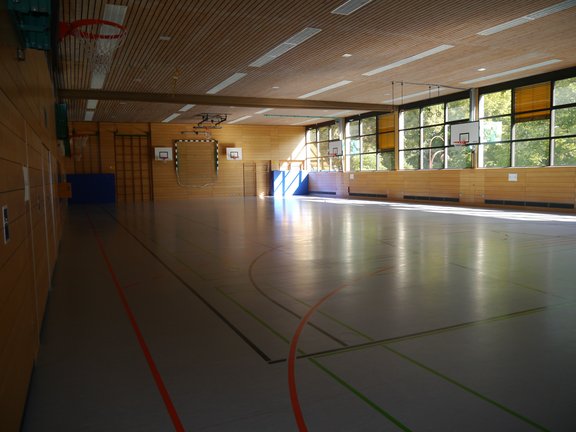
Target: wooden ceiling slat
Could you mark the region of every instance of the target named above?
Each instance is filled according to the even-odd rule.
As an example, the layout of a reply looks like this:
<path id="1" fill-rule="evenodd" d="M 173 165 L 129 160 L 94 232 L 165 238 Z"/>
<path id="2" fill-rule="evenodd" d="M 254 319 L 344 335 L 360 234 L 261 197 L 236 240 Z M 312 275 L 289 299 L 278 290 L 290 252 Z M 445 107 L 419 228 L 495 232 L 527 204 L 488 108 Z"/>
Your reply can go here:
<path id="1" fill-rule="evenodd" d="M 126 23 L 129 33 L 125 44 L 118 49 L 105 84 L 105 90 L 147 93 L 180 93 L 202 95 L 210 88 L 237 72 L 248 73 L 245 78 L 221 91 L 219 96 L 289 99 L 343 80 L 351 80 L 352 84 L 318 95 L 315 99 L 377 104 L 387 100 L 391 81 L 430 82 L 445 85 L 462 86 L 460 82 L 480 76 L 479 66 L 489 67 L 486 74 L 508 70 L 558 57 L 562 62 L 543 69 L 502 78 L 504 80 L 576 65 L 576 35 L 573 30 L 576 7 L 488 37 L 477 36 L 477 32 L 554 4 L 560 0 L 491 0 L 463 3 L 458 0 L 408 0 L 401 2 L 386 0 L 373 1 L 348 17 L 329 13 L 345 0 L 296 0 L 272 2 L 257 0 L 146 0 L 62 0 L 61 17 L 65 21 L 91 17 L 101 17 L 106 3 L 128 5 Z M 69 89 L 89 89 L 91 72 L 84 51 L 73 37 L 61 43 L 60 86 Z M 248 67 L 250 63 L 305 27 L 322 28 L 319 34 L 260 68 Z M 455 45 L 454 49 L 367 78 L 363 73 L 435 47 L 442 44 Z M 121 116 L 123 110 L 111 110 L 112 103 L 99 105 L 96 116 L 103 120 L 111 111 Z M 84 107 L 74 102 L 74 116 L 84 116 Z M 165 42 L 157 40 L 160 34 L 170 35 L 172 40 Z M 177 68 L 180 75 L 174 88 L 172 77 Z M 160 115 L 148 106 L 149 118 Z M 354 55 L 348 59 L 340 57 L 345 51 Z"/>

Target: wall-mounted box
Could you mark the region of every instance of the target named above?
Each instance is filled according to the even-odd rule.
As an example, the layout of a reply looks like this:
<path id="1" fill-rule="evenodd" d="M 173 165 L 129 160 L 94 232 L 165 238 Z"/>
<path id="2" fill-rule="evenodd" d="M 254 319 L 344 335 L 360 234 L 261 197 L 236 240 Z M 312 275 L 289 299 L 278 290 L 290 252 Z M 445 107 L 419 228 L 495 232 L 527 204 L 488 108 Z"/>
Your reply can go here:
<path id="1" fill-rule="evenodd" d="M 155 160 L 160 161 L 172 161 L 173 159 L 173 149 L 170 147 L 156 147 L 154 148 L 155 154 Z"/>

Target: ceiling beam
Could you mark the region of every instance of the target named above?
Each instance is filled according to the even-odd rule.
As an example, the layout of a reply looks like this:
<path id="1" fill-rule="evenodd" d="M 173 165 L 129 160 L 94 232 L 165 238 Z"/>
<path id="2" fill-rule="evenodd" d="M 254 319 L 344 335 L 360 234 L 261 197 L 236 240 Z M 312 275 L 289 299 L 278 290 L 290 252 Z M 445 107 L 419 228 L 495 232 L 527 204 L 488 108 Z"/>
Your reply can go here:
<path id="1" fill-rule="evenodd" d="M 58 93 L 59 97 L 70 99 L 83 99 L 106 100 L 161 103 L 206 105 L 207 106 L 233 106 L 242 107 L 275 108 L 321 109 L 393 112 L 394 105 L 330 101 L 307 100 L 301 99 L 283 99 L 204 95 L 170 94 L 126 92 L 95 90 L 60 89 Z"/>

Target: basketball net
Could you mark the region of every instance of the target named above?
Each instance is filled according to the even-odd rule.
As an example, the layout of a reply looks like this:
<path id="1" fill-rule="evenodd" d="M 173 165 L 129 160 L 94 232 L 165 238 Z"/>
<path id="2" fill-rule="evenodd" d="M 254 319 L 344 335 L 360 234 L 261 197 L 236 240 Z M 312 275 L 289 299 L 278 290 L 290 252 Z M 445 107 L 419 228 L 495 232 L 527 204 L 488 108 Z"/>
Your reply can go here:
<path id="1" fill-rule="evenodd" d="M 93 71 L 104 73 L 109 72 L 115 51 L 121 46 L 125 39 L 127 33 L 125 27 L 115 22 L 96 19 L 88 19 L 84 20 L 80 20 L 70 23 L 61 23 L 60 34 L 61 39 L 70 35 L 75 37 L 80 43 L 86 54 L 86 61 L 90 64 Z"/>

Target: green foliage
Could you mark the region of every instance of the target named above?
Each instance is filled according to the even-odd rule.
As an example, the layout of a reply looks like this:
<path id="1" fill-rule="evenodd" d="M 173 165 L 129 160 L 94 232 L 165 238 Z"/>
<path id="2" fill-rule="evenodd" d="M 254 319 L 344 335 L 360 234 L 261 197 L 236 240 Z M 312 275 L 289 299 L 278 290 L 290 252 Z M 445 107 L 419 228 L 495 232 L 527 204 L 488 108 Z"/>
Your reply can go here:
<path id="1" fill-rule="evenodd" d="M 556 81 L 554 85 L 554 104 L 555 106 L 567 104 L 576 103 L 576 77 L 566 79 L 557 81 Z"/>
<path id="2" fill-rule="evenodd" d="M 539 140 L 537 141 L 528 141 L 515 143 L 515 166 L 520 167 L 524 167 L 545 166 L 549 164 L 549 140 Z"/>
<path id="3" fill-rule="evenodd" d="M 410 151 L 402 151 L 401 156 L 403 153 L 404 162 L 400 168 L 401 169 L 419 169 L 420 165 L 419 163 L 420 159 L 420 150 L 414 150 Z"/>
<path id="4" fill-rule="evenodd" d="M 423 126 L 436 125 L 444 123 L 444 104 L 435 104 L 437 105 L 432 105 L 422 108 L 422 118 Z"/>
<path id="5" fill-rule="evenodd" d="M 403 149 L 412 149 L 420 147 L 420 129 L 413 129 L 411 130 L 401 131 L 400 133 L 403 140 Z"/>
<path id="6" fill-rule="evenodd" d="M 363 154 L 362 157 L 362 169 L 363 171 L 370 170 L 376 170 L 376 155 L 375 153 L 373 154 Z"/>
<path id="7" fill-rule="evenodd" d="M 354 156 L 350 156 L 350 164 L 349 171 L 360 171 L 360 156 L 358 155 L 352 155 Z"/>
<path id="8" fill-rule="evenodd" d="M 370 117 L 362 119 L 361 122 L 361 126 L 360 131 L 361 135 L 363 135 L 376 134 L 377 130 L 376 116 L 372 117 Z"/>
<path id="9" fill-rule="evenodd" d="M 507 114 L 511 114 L 512 107 L 511 90 L 503 90 L 505 91 L 496 92 L 483 95 L 481 99 L 480 117 L 488 117 Z"/>
<path id="10" fill-rule="evenodd" d="M 572 165 L 576 165 L 576 138 L 562 138 L 560 139 L 555 139 L 555 151 L 554 155 L 555 165 L 561 166 Z"/>
<path id="11" fill-rule="evenodd" d="M 360 123 L 357 119 L 353 121 L 347 122 L 346 127 L 346 136 L 348 137 L 359 136 L 360 134 L 360 129 L 359 127 Z"/>
<path id="12" fill-rule="evenodd" d="M 361 138 L 362 143 L 361 147 L 363 153 L 375 152 L 376 150 L 376 135 L 369 135 L 371 136 L 366 136 Z"/>
<path id="13" fill-rule="evenodd" d="M 465 99 L 449 102 L 446 105 L 446 121 L 448 122 L 460 120 L 468 120 L 470 113 L 470 99 Z"/>
<path id="14" fill-rule="evenodd" d="M 385 151 L 387 152 L 382 152 L 378 154 L 378 165 L 377 169 L 380 170 L 394 170 L 395 168 L 395 155 L 394 151 Z"/>
<path id="15" fill-rule="evenodd" d="M 416 108 L 411 110 L 404 111 L 401 115 L 400 120 L 401 120 L 400 129 L 405 129 L 412 128 L 420 126 L 420 109 Z"/>

